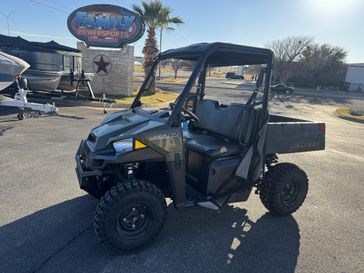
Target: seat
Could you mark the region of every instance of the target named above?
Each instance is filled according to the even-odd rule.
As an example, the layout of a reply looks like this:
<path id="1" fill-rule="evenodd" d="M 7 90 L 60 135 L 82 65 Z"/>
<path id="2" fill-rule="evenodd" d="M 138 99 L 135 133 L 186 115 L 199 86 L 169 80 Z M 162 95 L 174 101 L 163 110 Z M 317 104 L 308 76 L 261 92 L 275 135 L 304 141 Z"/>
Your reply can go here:
<path id="1" fill-rule="evenodd" d="M 241 147 L 225 138 L 209 135 L 202 131 L 193 130 L 189 129 L 189 130 L 183 132 L 185 145 L 187 148 L 196 152 L 204 155 L 208 157 L 213 158 L 224 156 L 229 156 L 237 154 L 241 151 Z"/>
<path id="2" fill-rule="evenodd" d="M 189 149 L 209 157 L 231 156 L 243 152 L 244 148 L 239 142 L 241 122 L 242 122 L 243 110 L 243 105 L 239 104 L 223 105 L 219 105 L 219 102 L 214 100 L 204 99 L 197 105 L 196 114 L 199 119 L 199 123 L 192 123 L 191 128 L 183 133 L 184 134 L 185 146 Z"/>

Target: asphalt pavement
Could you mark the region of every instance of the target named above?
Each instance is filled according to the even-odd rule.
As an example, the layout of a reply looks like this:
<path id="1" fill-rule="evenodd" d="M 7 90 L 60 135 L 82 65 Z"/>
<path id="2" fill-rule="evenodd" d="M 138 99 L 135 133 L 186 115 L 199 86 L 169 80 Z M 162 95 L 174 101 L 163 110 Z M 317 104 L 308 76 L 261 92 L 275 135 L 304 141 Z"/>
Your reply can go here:
<path id="1" fill-rule="evenodd" d="M 296 88 L 294 92 L 293 96 L 301 96 L 313 98 L 319 98 L 346 99 L 357 99 L 361 100 L 364 96 L 364 93 L 360 92 L 351 92 L 335 90 L 316 90 L 304 88 Z M 247 80 L 228 80 L 224 78 L 208 78 L 206 81 L 206 87 L 210 89 L 215 89 L 215 91 L 223 89 L 225 90 L 228 89 L 239 91 L 246 91 L 250 92 L 255 89 L 255 82 Z M 157 82 L 157 86 L 162 89 L 168 91 L 177 92 L 181 92 L 185 84 L 183 83 L 177 83 L 169 82 L 171 83 L 161 82 Z"/>
<path id="2" fill-rule="evenodd" d="M 0 108 L 0 272 L 209 272 L 359 272 L 364 272 L 364 213 L 363 209 L 364 189 L 364 145 L 363 141 L 364 125 L 336 118 L 334 111 L 338 105 L 364 105 L 364 100 L 332 97 L 306 97 L 296 94 L 273 99 L 270 103 L 272 112 L 305 119 L 325 121 L 327 126 L 326 151 L 284 155 L 280 156 L 280 162 L 291 162 L 297 164 L 308 174 L 310 185 L 308 197 L 299 211 L 288 217 L 272 217 L 265 209 L 256 195 L 252 194 L 247 202 L 233 204 L 218 212 L 201 209 L 177 211 L 170 204 L 168 217 L 163 230 L 150 246 L 138 253 L 124 256 L 117 256 L 104 249 L 97 240 L 93 231 L 92 222 L 97 201 L 79 189 L 74 169 L 74 155 L 81 139 L 86 137 L 91 128 L 97 125 L 103 117 L 102 110 L 79 107 L 60 107 L 60 115 L 17 121 L 14 112 Z M 243 90 L 212 88 L 207 96 L 229 98 L 235 102 L 239 96 L 249 95 Z"/>

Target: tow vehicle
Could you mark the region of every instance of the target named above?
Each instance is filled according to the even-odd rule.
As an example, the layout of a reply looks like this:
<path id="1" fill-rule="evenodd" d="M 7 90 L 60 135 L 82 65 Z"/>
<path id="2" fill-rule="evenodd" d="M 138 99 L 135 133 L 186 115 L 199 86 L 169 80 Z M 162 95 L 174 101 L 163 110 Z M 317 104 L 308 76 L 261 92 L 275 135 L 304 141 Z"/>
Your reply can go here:
<path id="1" fill-rule="evenodd" d="M 112 113 L 106 116 L 99 126 L 92 129 L 87 139 L 82 140 L 76 155 L 76 170 L 80 187 L 92 195 L 99 199 L 94 222 L 94 226 L 97 237 L 106 247 L 120 253 L 136 251 L 151 242 L 161 229 L 166 218 L 167 212 L 166 198 L 170 198 L 177 209 L 200 207 L 217 210 L 227 203 L 246 201 L 254 187 L 264 206 L 272 213 L 278 215 L 288 215 L 296 211 L 304 202 L 308 188 L 308 177 L 302 169 L 292 163 L 278 163 L 278 154 L 320 150 L 325 149 L 325 123 L 308 121 L 270 114 L 268 109 L 270 82 L 272 70 L 273 53 L 267 49 L 223 43 L 203 43 L 176 49 L 169 50 L 159 54 L 129 109 Z M 233 98 L 234 103 L 224 104 L 205 95 L 206 72 L 210 67 L 244 65 L 254 65 L 262 65 L 255 90 L 244 92 L 249 95 L 246 100 Z M 195 66 L 188 81 L 176 101 L 170 104 L 170 108 L 153 110 L 143 108 L 141 102 L 143 93 L 149 89 L 155 78 L 155 73 L 158 63 L 168 59 L 181 59 L 195 62 Z"/>

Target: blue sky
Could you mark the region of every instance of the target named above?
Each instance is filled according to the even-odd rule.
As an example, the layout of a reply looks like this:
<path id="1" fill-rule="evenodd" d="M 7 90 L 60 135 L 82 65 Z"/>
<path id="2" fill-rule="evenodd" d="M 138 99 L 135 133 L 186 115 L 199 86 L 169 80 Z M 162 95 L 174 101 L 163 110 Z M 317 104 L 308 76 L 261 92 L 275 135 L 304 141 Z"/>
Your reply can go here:
<path id="1" fill-rule="evenodd" d="M 163 0 L 164 4 L 170 6 L 173 10 L 173 14 L 182 17 L 186 23 L 179 27 L 173 32 L 164 34 L 163 50 L 199 42 L 208 42 L 219 41 L 256 46 L 263 46 L 268 41 L 284 38 L 291 35 L 305 35 L 312 36 L 316 42 L 324 42 L 343 47 L 348 51 L 347 62 L 364 62 L 364 18 L 363 14 L 364 6 L 364 0 L 224 0 Z M 127 1 L 107 1 L 37 0 L 8 0 L 0 2 L 0 11 L 7 14 L 12 11 L 16 12 L 9 17 L 11 35 L 19 35 L 27 39 L 37 41 L 48 41 L 52 39 L 58 42 L 72 47 L 76 47 L 76 40 L 67 29 L 66 22 L 67 16 L 75 9 L 81 6 L 96 3 L 106 3 L 119 5 L 128 8 L 135 3 L 139 4 L 141 0 Z M 7 34 L 7 27 L 5 17 L 0 14 L 0 34 Z M 143 38 L 135 43 L 135 55 L 141 55 L 144 40 Z"/>

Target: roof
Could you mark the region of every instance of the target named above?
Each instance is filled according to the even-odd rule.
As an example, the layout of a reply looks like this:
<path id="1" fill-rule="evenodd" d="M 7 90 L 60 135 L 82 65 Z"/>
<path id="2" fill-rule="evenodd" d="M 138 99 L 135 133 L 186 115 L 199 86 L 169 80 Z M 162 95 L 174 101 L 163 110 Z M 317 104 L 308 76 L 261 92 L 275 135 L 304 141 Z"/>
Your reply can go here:
<path id="1" fill-rule="evenodd" d="M 346 65 L 349 65 L 347 66 L 356 67 L 364 67 L 364 63 L 351 63 Z"/>
<path id="2" fill-rule="evenodd" d="M 210 55 L 205 63 L 214 66 L 246 65 L 253 64 L 265 64 L 270 62 L 273 58 L 273 53 L 270 49 L 239 45 L 227 43 L 218 43 L 201 43 L 175 49 L 168 50 L 160 54 L 160 58 L 163 59 L 173 58 L 185 60 L 197 61 L 202 55 L 206 54 Z"/>
<path id="3" fill-rule="evenodd" d="M 19 36 L 16 36 L 18 37 L 2 35 L 0 33 L 0 48 L 5 48 L 20 49 L 32 51 L 49 52 L 59 51 L 74 52 L 78 53 L 81 52 L 80 50 L 62 45 L 52 40 L 53 41 L 45 42 L 46 43 L 38 42 L 32 42 L 24 39 Z"/>

